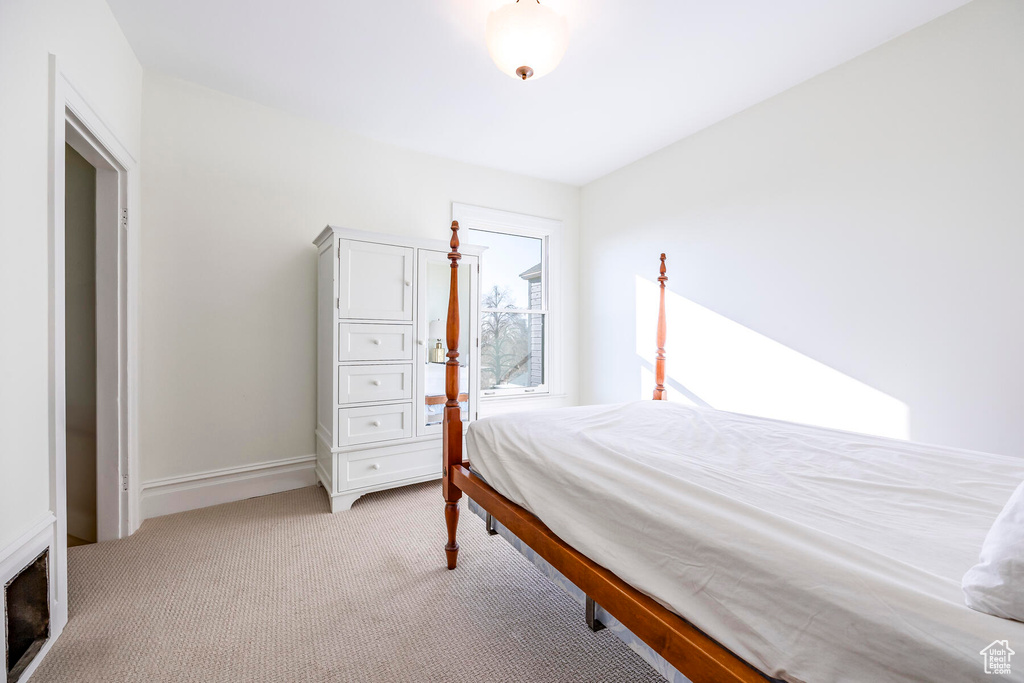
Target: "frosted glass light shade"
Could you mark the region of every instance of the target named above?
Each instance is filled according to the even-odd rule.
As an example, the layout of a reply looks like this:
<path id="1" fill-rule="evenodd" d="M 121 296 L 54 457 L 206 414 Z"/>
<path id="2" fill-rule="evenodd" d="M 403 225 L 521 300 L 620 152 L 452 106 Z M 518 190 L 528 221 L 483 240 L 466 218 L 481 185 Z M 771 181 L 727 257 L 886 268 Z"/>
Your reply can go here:
<path id="1" fill-rule="evenodd" d="M 566 52 L 568 40 L 568 28 L 565 18 L 534 0 L 521 0 L 500 8 L 489 15 L 486 27 L 486 40 L 491 57 L 500 70 L 517 79 L 540 78 L 549 73 L 557 66 Z"/>
<path id="2" fill-rule="evenodd" d="M 428 327 L 428 335 L 431 340 L 440 339 L 444 339 L 446 335 L 446 327 L 445 322 L 440 319 L 435 319 L 437 320 L 430 321 Z"/>

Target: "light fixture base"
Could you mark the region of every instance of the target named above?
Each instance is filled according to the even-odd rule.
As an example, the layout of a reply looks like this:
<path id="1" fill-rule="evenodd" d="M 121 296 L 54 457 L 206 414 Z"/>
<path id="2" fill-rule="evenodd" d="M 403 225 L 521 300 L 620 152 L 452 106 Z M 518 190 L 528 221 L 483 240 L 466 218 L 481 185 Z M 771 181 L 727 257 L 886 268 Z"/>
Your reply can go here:
<path id="1" fill-rule="evenodd" d="M 516 69 L 516 75 L 520 77 L 524 81 L 533 76 L 534 74 L 534 70 L 527 66 L 521 66 Z"/>

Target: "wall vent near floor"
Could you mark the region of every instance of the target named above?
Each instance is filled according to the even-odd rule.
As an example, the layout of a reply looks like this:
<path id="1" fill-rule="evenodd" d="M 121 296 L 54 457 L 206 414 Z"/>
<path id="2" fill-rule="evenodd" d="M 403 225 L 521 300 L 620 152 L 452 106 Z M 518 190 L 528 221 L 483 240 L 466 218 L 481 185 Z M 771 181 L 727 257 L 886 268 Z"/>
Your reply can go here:
<path id="1" fill-rule="evenodd" d="M 5 618 L 7 683 L 16 683 L 50 636 L 48 548 L 9 581 L 4 587 L 4 610 Z"/>

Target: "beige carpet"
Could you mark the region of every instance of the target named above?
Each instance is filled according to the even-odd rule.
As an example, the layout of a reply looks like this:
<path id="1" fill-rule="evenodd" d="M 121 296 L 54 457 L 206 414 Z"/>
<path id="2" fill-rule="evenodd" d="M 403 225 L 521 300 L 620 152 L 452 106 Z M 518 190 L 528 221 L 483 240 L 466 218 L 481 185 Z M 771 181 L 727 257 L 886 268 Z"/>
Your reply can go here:
<path id="1" fill-rule="evenodd" d="M 585 626 L 581 608 L 550 583 L 501 538 L 486 535 L 482 521 L 462 507 L 460 567 L 452 573 L 444 569 L 442 502 L 439 483 L 430 483 L 365 496 L 349 512 L 330 515 L 325 491 L 315 487 L 149 520 L 129 539 L 72 548 L 69 554 L 71 620 L 32 679 L 33 683 L 88 681 L 424 681 L 447 682 L 516 681 L 663 681 L 608 631 L 592 634 Z"/>

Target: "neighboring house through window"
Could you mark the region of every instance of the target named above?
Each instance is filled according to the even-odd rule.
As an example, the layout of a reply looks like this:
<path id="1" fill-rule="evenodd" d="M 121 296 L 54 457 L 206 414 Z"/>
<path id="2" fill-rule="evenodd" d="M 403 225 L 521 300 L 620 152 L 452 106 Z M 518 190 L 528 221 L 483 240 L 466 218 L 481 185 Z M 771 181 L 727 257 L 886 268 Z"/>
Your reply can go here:
<path id="1" fill-rule="evenodd" d="M 552 251 L 557 250 L 561 222 L 553 220 L 465 205 L 454 204 L 452 217 L 460 222 L 462 242 L 488 247 L 481 258 L 480 290 L 480 386 L 483 399 L 535 394 L 551 393 L 551 364 L 557 361 L 551 351 L 554 324 L 551 319 L 554 294 L 551 269 Z"/>

